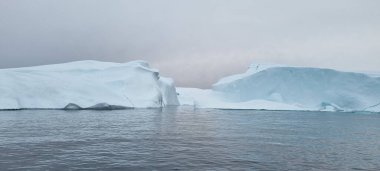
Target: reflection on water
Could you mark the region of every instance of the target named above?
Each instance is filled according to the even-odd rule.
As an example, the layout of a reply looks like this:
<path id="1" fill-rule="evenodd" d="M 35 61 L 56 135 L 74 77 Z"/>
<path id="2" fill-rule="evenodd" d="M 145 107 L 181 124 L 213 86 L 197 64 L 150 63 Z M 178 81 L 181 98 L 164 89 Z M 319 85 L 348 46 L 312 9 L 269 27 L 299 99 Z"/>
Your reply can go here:
<path id="1" fill-rule="evenodd" d="M 308 112 L 236 110 L 196 109 L 190 108 L 165 108 L 163 109 L 144 109 L 109 111 L 68 111 L 44 110 L 0 111 L 0 170 L 57 170 L 94 169 L 105 170 L 109 169 L 140 170 L 271 170 L 380 170 L 380 114 L 350 113 Z"/>

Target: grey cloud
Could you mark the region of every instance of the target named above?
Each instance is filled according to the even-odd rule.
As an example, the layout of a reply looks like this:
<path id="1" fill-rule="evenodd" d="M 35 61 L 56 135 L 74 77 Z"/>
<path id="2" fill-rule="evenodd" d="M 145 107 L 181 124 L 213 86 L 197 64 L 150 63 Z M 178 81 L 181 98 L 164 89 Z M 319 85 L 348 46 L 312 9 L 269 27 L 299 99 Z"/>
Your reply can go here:
<path id="1" fill-rule="evenodd" d="M 292 65 L 335 68 L 345 70 L 377 70 L 380 66 L 380 9 L 380 0 L 318 0 L 313 1 L 295 0 L 179 0 L 72 0 L 2 0 L 0 4 L 0 68 L 16 67 L 63 62 L 87 59 L 122 62 L 138 59 L 147 60 L 154 67 L 160 69 L 163 75 L 173 77 L 179 86 L 209 87 L 212 83 L 224 76 L 245 71 L 251 62 L 282 63 Z"/>

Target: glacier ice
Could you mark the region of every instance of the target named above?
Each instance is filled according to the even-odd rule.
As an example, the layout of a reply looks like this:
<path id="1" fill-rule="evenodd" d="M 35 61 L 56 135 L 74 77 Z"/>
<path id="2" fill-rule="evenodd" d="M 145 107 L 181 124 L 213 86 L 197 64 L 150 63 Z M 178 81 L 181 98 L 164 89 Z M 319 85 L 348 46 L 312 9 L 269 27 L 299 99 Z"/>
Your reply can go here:
<path id="1" fill-rule="evenodd" d="M 298 67 L 292 67 L 283 65 L 263 64 L 252 64 L 247 72 L 224 78 L 214 84 L 212 89 L 182 88 L 176 88 L 172 79 L 160 76 L 158 71 L 149 67 L 145 61 L 136 61 L 125 63 L 116 63 L 93 61 L 79 61 L 68 63 L 31 67 L 7 69 L 0 69 L 0 109 L 54 109 L 77 110 L 89 109 L 94 110 L 103 110 L 160 107 L 174 105 L 189 105 L 201 108 L 242 109 L 287 110 L 334 111 L 361 111 L 380 112 L 380 78 L 378 74 L 370 74 L 338 71 L 330 69 Z"/>
<path id="2" fill-rule="evenodd" d="M 42 66 L 7 69 L 0 69 L 0 109 L 94 109 L 115 109 L 134 108 L 157 107 L 172 105 L 179 105 L 176 90 L 173 81 L 168 78 L 160 77 L 158 71 L 150 68 L 146 62 L 142 61 L 136 61 L 125 63 L 116 63 L 93 61 L 80 61 L 68 63 Z"/>
<path id="3" fill-rule="evenodd" d="M 361 73 L 345 72 L 329 69 L 298 67 L 293 67 L 281 65 L 259 64 L 253 64 L 246 73 L 234 75 L 222 79 L 214 85 L 212 89 L 208 90 L 185 88 L 178 88 L 180 102 L 184 105 L 192 105 L 202 108 L 220 108 L 243 109 L 293 110 L 307 110 L 330 111 L 365 111 L 380 112 L 380 78 L 375 76 Z"/>

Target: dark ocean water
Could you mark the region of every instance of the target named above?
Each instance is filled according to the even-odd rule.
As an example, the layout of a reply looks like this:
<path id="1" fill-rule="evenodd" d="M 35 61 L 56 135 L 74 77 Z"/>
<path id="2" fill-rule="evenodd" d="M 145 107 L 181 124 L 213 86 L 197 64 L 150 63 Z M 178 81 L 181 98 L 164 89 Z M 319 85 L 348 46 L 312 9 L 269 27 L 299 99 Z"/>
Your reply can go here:
<path id="1" fill-rule="evenodd" d="M 167 108 L 163 109 L 143 109 L 108 111 L 75 111 L 41 110 L 0 111 L 0 170 L 155 170 L 291 170 L 380 170 L 380 114 L 362 113 L 304 112 L 280 111 L 226 110 L 182 108 Z"/>

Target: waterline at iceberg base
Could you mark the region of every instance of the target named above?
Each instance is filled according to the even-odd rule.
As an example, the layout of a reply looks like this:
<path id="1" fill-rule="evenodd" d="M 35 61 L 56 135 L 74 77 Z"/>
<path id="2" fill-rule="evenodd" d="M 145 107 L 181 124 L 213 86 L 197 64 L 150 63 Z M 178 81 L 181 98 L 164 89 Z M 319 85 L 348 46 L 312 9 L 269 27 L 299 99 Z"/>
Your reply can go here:
<path id="1" fill-rule="evenodd" d="M 70 63 L 0 70 L 0 109 L 4 110 L 21 109 L 63 109 L 74 110 L 89 109 L 93 110 L 102 109 L 156 108 L 168 106 L 189 105 L 199 108 L 241 109 L 278 110 L 334 111 L 359 111 L 380 112 L 380 77 L 363 73 L 344 72 L 328 69 L 282 66 L 284 65 L 273 65 L 253 64 L 246 73 L 226 77 L 214 84 L 212 89 L 176 88 L 172 79 L 160 76 L 158 71 L 149 67 L 145 61 L 134 61 L 126 63 L 116 63 L 93 61 L 79 61 Z"/>

